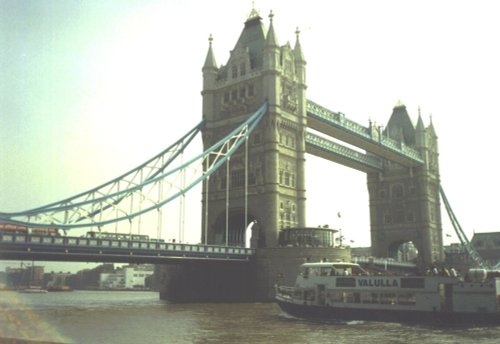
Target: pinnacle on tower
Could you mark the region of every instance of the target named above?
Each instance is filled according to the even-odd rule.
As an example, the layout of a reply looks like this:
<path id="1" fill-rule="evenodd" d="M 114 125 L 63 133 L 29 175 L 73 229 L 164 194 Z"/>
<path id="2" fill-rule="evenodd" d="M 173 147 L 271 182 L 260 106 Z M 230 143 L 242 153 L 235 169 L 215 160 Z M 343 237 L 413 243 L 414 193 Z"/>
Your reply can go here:
<path id="1" fill-rule="evenodd" d="M 259 12 L 258 11 L 255 7 L 255 1 L 252 1 L 252 9 L 247 19 L 248 20 L 254 19 L 255 18 L 259 18 L 260 16 Z"/>
<path id="2" fill-rule="evenodd" d="M 420 111 L 419 112 L 416 128 L 417 131 L 422 131 L 424 130 L 424 126 L 423 121 L 421 116 Z"/>
<path id="3" fill-rule="evenodd" d="M 297 61 L 305 61 L 305 59 L 302 50 L 299 38 L 300 32 L 298 26 L 295 32 L 296 36 L 296 40 L 294 50 L 294 54 Z"/>
<path id="4" fill-rule="evenodd" d="M 209 47 L 205 61 L 203 68 L 217 68 L 216 62 L 215 59 L 212 48 L 212 44 L 213 38 L 211 34 L 210 33 L 209 40 Z"/>
<path id="5" fill-rule="evenodd" d="M 432 118 L 432 114 L 430 114 L 429 117 L 430 124 L 429 125 L 427 128 L 429 135 L 436 140 L 437 136 L 433 123 Z"/>
<path id="6" fill-rule="evenodd" d="M 404 103 L 400 100 L 398 100 L 395 105 L 394 108 L 394 109 L 400 107 L 405 107 Z"/>
<path id="7" fill-rule="evenodd" d="M 269 46 L 279 46 L 274 30 L 273 23 L 273 19 L 274 15 L 272 11 L 271 10 L 269 16 L 270 22 L 270 26 L 267 34 L 266 41 L 266 45 Z"/>

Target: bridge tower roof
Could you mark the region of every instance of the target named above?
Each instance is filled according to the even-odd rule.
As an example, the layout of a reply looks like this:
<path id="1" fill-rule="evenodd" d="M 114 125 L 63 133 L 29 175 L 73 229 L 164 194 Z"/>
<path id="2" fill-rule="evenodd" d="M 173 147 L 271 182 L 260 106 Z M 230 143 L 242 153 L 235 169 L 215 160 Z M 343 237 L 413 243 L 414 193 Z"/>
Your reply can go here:
<path id="1" fill-rule="evenodd" d="M 254 8 L 245 22 L 243 31 L 242 31 L 232 52 L 237 51 L 247 50 L 249 54 L 251 66 L 252 68 L 261 67 L 263 63 L 263 56 L 262 51 L 264 47 L 266 40 L 264 25 L 262 21 L 262 18 Z"/>
<path id="2" fill-rule="evenodd" d="M 398 102 L 394 108 L 385 130 L 385 134 L 391 138 L 403 142 L 407 145 L 411 146 L 415 145 L 415 128 L 408 114 L 406 107 L 402 102 Z"/>

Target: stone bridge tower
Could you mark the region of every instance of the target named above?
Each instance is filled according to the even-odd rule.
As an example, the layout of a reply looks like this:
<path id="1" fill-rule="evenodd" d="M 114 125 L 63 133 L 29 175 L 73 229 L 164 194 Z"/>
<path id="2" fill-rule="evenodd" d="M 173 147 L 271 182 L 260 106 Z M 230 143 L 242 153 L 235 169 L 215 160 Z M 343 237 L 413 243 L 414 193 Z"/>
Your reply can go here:
<path id="1" fill-rule="evenodd" d="M 202 193 L 202 226 L 207 225 L 208 244 L 224 244 L 226 240 L 226 188 L 229 187 L 228 238 L 229 245 L 243 246 L 245 241 L 245 223 L 257 219 L 253 230 L 252 247 L 276 247 L 280 228 L 305 226 L 305 189 L 304 176 L 305 150 L 304 135 L 306 128 L 306 65 L 299 40 L 299 31 L 293 49 L 289 43 L 279 46 L 273 26 L 273 16 L 271 12 L 269 27 L 266 31 L 260 15 L 252 10 L 226 64 L 217 66 L 212 48 L 212 38 L 208 39 L 210 44 L 203 68 L 203 113 L 206 123 L 203 133 L 203 144 L 205 150 L 218 141 L 257 110 L 267 100 L 270 109 L 249 138 L 247 159 L 243 147 L 230 160 L 228 174 L 225 166 L 209 178 L 207 194 L 205 184 Z M 245 221 L 245 160 L 248 160 L 248 215 Z M 204 212 L 208 201 L 208 217 Z M 204 230 L 201 238 L 204 242 Z"/>
<path id="2" fill-rule="evenodd" d="M 419 150 L 424 162 L 421 166 L 409 168 L 388 161 L 384 161 L 384 171 L 379 173 L 367 173 L 370 207 L 372 254 L 378 257 L 396 257 L 399 246 L 404 242 L 412 241 L 419 251 L 420 263 L 428 264 L 443 260 L 442 235 L 439 186 L 440 186 L 437 137 L 432 123 L 425 129 L 420 113 L 416 127 L 412 123 L 404 105 L 399 104 L 394 107 L 392 115 L 383 133 L 403 145 L 411 146 Z"/>

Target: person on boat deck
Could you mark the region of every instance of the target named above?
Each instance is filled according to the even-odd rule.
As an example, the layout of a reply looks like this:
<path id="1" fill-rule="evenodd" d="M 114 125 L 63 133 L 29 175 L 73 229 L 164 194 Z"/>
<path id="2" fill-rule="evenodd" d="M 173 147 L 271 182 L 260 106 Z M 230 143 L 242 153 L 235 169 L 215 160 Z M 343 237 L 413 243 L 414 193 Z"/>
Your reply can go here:
<path id="1" fill-rule="evenodd" d="M 343 274 L 344 276 L 348 276 L 349 274 L 348 270 L 345 268 L 344 267 Z"/>

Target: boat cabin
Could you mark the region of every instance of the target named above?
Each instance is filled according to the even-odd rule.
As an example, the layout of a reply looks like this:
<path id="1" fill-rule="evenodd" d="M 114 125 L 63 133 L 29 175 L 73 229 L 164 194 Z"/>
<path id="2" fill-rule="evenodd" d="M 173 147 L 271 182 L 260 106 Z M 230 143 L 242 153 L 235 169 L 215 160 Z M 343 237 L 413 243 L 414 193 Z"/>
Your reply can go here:
<path id="1" fill-rule="evenodd" d="M 301 265 L 300 270 L 300 274 L 303 278 L 307 278 L 310 276 L 365 276 L 370 274 L 362 268 L 356 263 L 342 262 L 316 262 L 314 263 L 306 263 Z"/>

